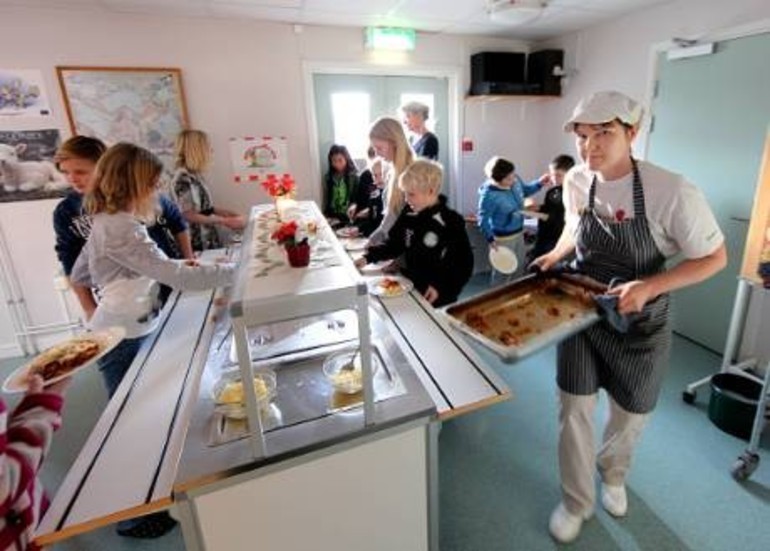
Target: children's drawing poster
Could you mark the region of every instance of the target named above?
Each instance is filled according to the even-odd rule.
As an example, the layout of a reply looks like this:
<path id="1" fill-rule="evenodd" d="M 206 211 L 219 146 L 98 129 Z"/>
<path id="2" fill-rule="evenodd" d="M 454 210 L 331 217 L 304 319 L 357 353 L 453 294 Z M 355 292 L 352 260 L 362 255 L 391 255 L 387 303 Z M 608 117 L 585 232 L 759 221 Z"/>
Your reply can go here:
<path id="1" fill-rule="evenodd" d="M 38 70 L 21 70 L 0 68 L 0 117 L 12 116 L 33 117 L 46 117 L 51 115 L 49 103 L 44 85 L 42 72 Z"/>
<path id="2" fill-rule="evenodd" d="M 261 183 L 271 174 L 280 177 L 286 173 L 291 173 L 288 161 L 288 145 L 285 137 L 262 136 L 256 137 L 230 138 L 230 149 L 234 181 L 239 184 L 248 182 Z"/>

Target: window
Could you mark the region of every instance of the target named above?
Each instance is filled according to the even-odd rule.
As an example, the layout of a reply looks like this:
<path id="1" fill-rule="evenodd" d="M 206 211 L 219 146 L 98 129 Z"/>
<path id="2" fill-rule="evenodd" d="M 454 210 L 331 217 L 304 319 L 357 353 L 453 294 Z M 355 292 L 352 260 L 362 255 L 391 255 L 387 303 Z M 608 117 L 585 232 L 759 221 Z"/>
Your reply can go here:
<path id="1" fill-rule="evenodd" d="M 334 140 L 336 144 L 345 145 L 354 159 L 367 159 L 366 152 L 369 146 L 368 129 L 371 118 L 371 102 L 369 93 L 357 92 L 331 93 Z"/>

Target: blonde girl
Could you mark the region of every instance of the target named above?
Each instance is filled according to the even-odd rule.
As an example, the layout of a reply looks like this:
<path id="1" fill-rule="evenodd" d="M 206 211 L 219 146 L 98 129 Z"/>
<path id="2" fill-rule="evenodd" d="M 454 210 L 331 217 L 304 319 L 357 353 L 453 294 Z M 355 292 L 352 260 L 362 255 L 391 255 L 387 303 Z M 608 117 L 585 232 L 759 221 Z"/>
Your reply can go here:
<path id="1" fill-rule="evenodd" d="M 123 326 L 127 337 L 108 354 L 98 361 L 110 397 L 114 394 L 146 337 L 158 327 L 160 306 L 158 281 L 176 289 L 206 289 L 230 284 L 234 277 L 234 267 L 230 265 L 189 265 L 184 261 L 170 260 L 151 239 L 143 222 L 154 217 L 157 187 L 163 168 L 158 158 L 150 152 L 133 144 L 120 143 L 107 150 L 96 166 L 92 191 L 86 196 L 86 208 L 93 218 L 90 236 L 73 268 L 72 279 L 77 284 L 99 289 L 101 299 L 90 321 L 91 329 L 105 329 L 112 326 Z M 119 522 L 117 529 L 118 534 L 130 537 L 151 538 L 163 535 L 176 524 L 165 512 Z"/>
<path id="2" fill-rule="evenodd" d="M 398 187 L 399 177 L 414 160 L 414 154 L 408 142 L 401 123 L 394 118 L 386 117 L 381 117 L 372 124 L 369 134 L 371 144 L 377 155 L 389 163 L 390 167 L 387 183 L 384 195 L 384 216 L 381 224 L 370 236 L 370 244 L 378 244 L 386 240 L 388 232 L 394 224 L 405 204 L 403 193 Z"/>
<path id="3" fill-rule="evenodd" d="M 101 360 L 100 366 L 109 394 L 113 394 L 144 338 L 157 327 L 159 282 L 175 288 L 206 289 L 229 284 L 234 276 L 232 266 L 217 265 L 203 266 L 189 266 L 182 261 L 170 260 L 149 236 L 144 222 L 155 217 L 156 189 L 163 167 L 158 158 L 150 152 L 133 144 L 121 143 L 108 149 L 96 166 L 92 190 L 86 197 L 86 209 L 92 216 L 90 236 L 73 268 L 72 279 L 75 283 L 98 289 L 101 299 L 90 320 L 91 329 L 103 329 L 113 326 L 123 326 L 126 331 L 126 339 L 111 353 Z"/>
<path id="4" fill-rule="evenodd" d="M 176 168 L 171 187 L 178 205 L 190 227 L 193 249 L 199 251 L 223 247 L 216 226 L 222 226 L 233 231 L 241 231 L 245 226 L 245 219 L 237 213 L 214 206 L 203 175 L 211 163 L 212 150 L 207 134 L 198 130 L 184 130 L 178 134 L 175 146 Z"/>

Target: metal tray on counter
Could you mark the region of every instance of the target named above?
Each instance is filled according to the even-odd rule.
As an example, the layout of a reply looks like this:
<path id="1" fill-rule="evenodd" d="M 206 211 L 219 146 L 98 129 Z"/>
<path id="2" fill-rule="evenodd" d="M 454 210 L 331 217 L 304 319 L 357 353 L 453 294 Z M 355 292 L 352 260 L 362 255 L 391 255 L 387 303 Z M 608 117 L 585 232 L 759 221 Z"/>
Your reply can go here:
<path id="1" fill-rule="evenodd" d="M 606 286 L 586 277 L 568 274 L 546 274 L 529 275 L 507 284 L 447 307 L 443 310 L 452 325 L 495 352 L 506 362 L 514 362 L 577 333 L 597 322 L 600 318 L 592 296 L 606 292 Z"/>
<path id="2" fill-rule="evenodd" d="M 275 397 L 268 406 L 262 409 L 262 417 L 265 433 L 285 427 L 307 422 L 347 410 L 360 411 L 363 400 L 363 393 L 345 394 L 335 391 L 323 372 L 322 367 L 325 360 L 332 355 L 347 350 L 357 350 L 358 346 L 357 342 L 338 344 L 253 362 L 254 370 L 267 369 L 276 374 L 276 390 Z M 402 395 L 406 392 L 395 367 L 406 361 L 394 344 L 374 339 L 372 349 L 373 362 L 378 365 L 373 377 L 374 397 L 376 402 Z M 247 420 L 232 418 L 217 412 L 212 402 L 212 421 L 208 445 L 215 446 L 246 437 L 248 433 Z M 220 379 L 231 380 L 241 378 L 237 366 L 221 371 Z"/>

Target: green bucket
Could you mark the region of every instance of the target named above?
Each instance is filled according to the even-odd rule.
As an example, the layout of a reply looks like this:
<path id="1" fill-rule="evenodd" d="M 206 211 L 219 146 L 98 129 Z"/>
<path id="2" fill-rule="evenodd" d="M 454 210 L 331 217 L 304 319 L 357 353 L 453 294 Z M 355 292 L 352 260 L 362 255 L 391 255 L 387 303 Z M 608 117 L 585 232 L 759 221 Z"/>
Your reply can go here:
<path id="1" fill-rule="evenodd" d="M 711 394 L 708 411 L 709 419 L 722 430 L 732 435 L 746 440 L 750 438 L 757 409 L 762 390 L 762 385 L 746 377 L 732 373 L 719 373 L 711 377 Z"/>

